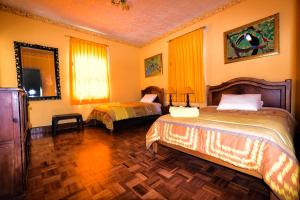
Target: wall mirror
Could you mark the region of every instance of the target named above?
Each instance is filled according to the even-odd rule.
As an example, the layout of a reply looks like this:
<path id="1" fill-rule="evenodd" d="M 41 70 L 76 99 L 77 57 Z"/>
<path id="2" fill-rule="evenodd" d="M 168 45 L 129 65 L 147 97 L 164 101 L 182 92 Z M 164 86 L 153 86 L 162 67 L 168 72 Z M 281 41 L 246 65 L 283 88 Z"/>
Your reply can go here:
<path id="1" fill-rule="evenodd" d="M 38 100 L 59 99 L 61 98 L 60 85 L 59 69 L 58 52 L 58 48 L 47 47 L 33 44 L 29 44 L 20 42 L 14 42 L 14 46 L 15 52 L 17 75 L 18 87 L 24 89 L 27 93 L 29 100 Z"/>

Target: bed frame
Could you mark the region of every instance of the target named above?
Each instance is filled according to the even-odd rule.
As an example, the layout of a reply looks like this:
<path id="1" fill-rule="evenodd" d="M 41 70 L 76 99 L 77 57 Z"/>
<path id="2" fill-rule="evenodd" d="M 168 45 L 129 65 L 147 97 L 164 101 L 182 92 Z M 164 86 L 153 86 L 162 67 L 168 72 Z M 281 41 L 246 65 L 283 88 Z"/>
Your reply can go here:
<path id="1" fill-rule="evenodd" d="M 285 109 L 290 112 L 291 110 L 291 80 L 289 79 L 282 82 L 270 82 L 260 79 L 251 78 L 245 77 L 236 78 L 215 86 L 207 86 L 207 105 L 218 105 L 220 101 L 222 94 L 262 94 L 262 101 L 264 101 L 264 106 L 269 107 L 281 108 Z M 158 144 L 172 148 L 183 152 L 206 160 L 215 163 L 238 171 L 252 176 L 262 179 L 262 176 L 258 173 L 254 171 L 249 170 L 238 167 L 214 157 L 191 150 L 175 145 L 160 141 L 153 143 L 152 148 L 154 155 L 158 152 Z M 278 199 L 276 195 L 271 191 L 270 195 L 270 199 Z"/>
<path id="2" fill-rule="evenodd" d="M 282 82 L 269 82 L 262 79 L 259 79 L 243 77 L 241 78 L 236 78 L 215 86 L 207 86 L 207 105 L 218 105 L 221 99 L 222 94 L 261 94 L 263 103 L 265 107 L 270 107 L 281 108 L 291 112 L 291 81 L 292 80 L 288 79 Z"/>
<path id="3" fill-rule="evenodd" d="M 154 86 L 150 86 L 148 87 L 143 90 L 141 90 L 141 97 L 142 97 L 146 94 L 157 94 L 157 98 L 153 101 L 159 103 L 160 103 L 163 108 L 164 102 L 164 90 L 165 89 Z"/>
<path id="4" fill-rule="evenodd" d="M 114 129 L 110 132 L 112 133 L 116 130 L 120 130 L 123 128 L 133 126 L 139 124 L 156 121 L 155 120 L 162 115 L 150 115 L 148 116 L 132 118 L 116 121 L 113 122 L 113 125 Z M 150 86 L 148 87 L 147 87 L 143 90 L 141 90 L 141 94 L 142 98 L 145 94 L 157 94 L 157 98 L 153 101 L 161 104 L 161 109 L 163 108 L 164 102 L 164 90 L 165 89 L 154 86 Z M 102 124 L 102 122 L 95 120 L 95 123 L 98 124 Z"/>

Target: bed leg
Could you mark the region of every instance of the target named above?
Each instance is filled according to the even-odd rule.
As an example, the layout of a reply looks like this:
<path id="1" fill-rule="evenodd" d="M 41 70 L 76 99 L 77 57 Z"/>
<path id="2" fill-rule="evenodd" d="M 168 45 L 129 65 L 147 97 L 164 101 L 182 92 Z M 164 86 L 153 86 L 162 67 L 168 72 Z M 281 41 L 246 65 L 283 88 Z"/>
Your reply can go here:
<path id="1" fill-rule="evenodd" d="M 270 190 L 270 200 L 280 200 L 273 192 L 273 191 Z"/>
<path id="2" fill-rule="evenodd" d="M 157 142 L 154 142 L 153 145 L 152 149 L 153 147 L 153 153 L 155 153 L 155 155 L 158 151 L 158 146 Z"/>
<path id="3" fill-rule="evenodd" d="M 156 155 L 158 151 L 158 143 L 156 142 L 155 141 L 152 145 L 152 151 L 153 159 L 157 158 L 156 157 Z"/>

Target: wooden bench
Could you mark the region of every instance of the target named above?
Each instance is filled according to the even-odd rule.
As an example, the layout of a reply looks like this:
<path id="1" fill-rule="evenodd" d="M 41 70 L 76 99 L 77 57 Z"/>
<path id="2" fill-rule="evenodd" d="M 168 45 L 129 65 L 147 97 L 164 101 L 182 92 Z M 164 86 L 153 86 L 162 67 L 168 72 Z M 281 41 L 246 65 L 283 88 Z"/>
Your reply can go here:
<path id="1" fill-rule="evenodd" d="M 58 124 L 58 121 L 63 120 L 72 119 L 76 119 L 77 123 L 77 127 L 79 131 L 82 127 L 82 129 L 84 128 L 82 115 L 79 113 L 72 113 L 68 114 L 64 114 L 56 115 L 52 116 L 52 134 L 55 135 L 56 135 L 57 128 Z"/>

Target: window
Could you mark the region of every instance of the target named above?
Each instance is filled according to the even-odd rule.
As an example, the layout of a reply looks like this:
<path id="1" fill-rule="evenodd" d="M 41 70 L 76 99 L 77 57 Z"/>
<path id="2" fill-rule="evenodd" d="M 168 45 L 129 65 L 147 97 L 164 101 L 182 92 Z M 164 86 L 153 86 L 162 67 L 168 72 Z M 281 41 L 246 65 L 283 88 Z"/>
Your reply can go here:
<path id="1" fill-rule="evenodd" d="M 108 59 L 107 46 L 75 38 L 70 38 L 70 82 L 71 104 L 87 104 L 94 103 L 109 102 L 110 96 L 109 74 L 108 63 Z"/>
<path id="2" fill-rule="evenodd" d="M 174 89 L 177 93 L 177 101 L 184 102 L 184 95 L 179 95 L 192 90 L 194 94 L 190 96 L 192 102 L 204 102 L 205 92 L 204 72 L 203 61 L 203 29 L 199 29 L 192 32 L 179 37 L 174 39 L 169 42 L 169 64 L 168 81 L 168 85 L 169 89 Z"/>

